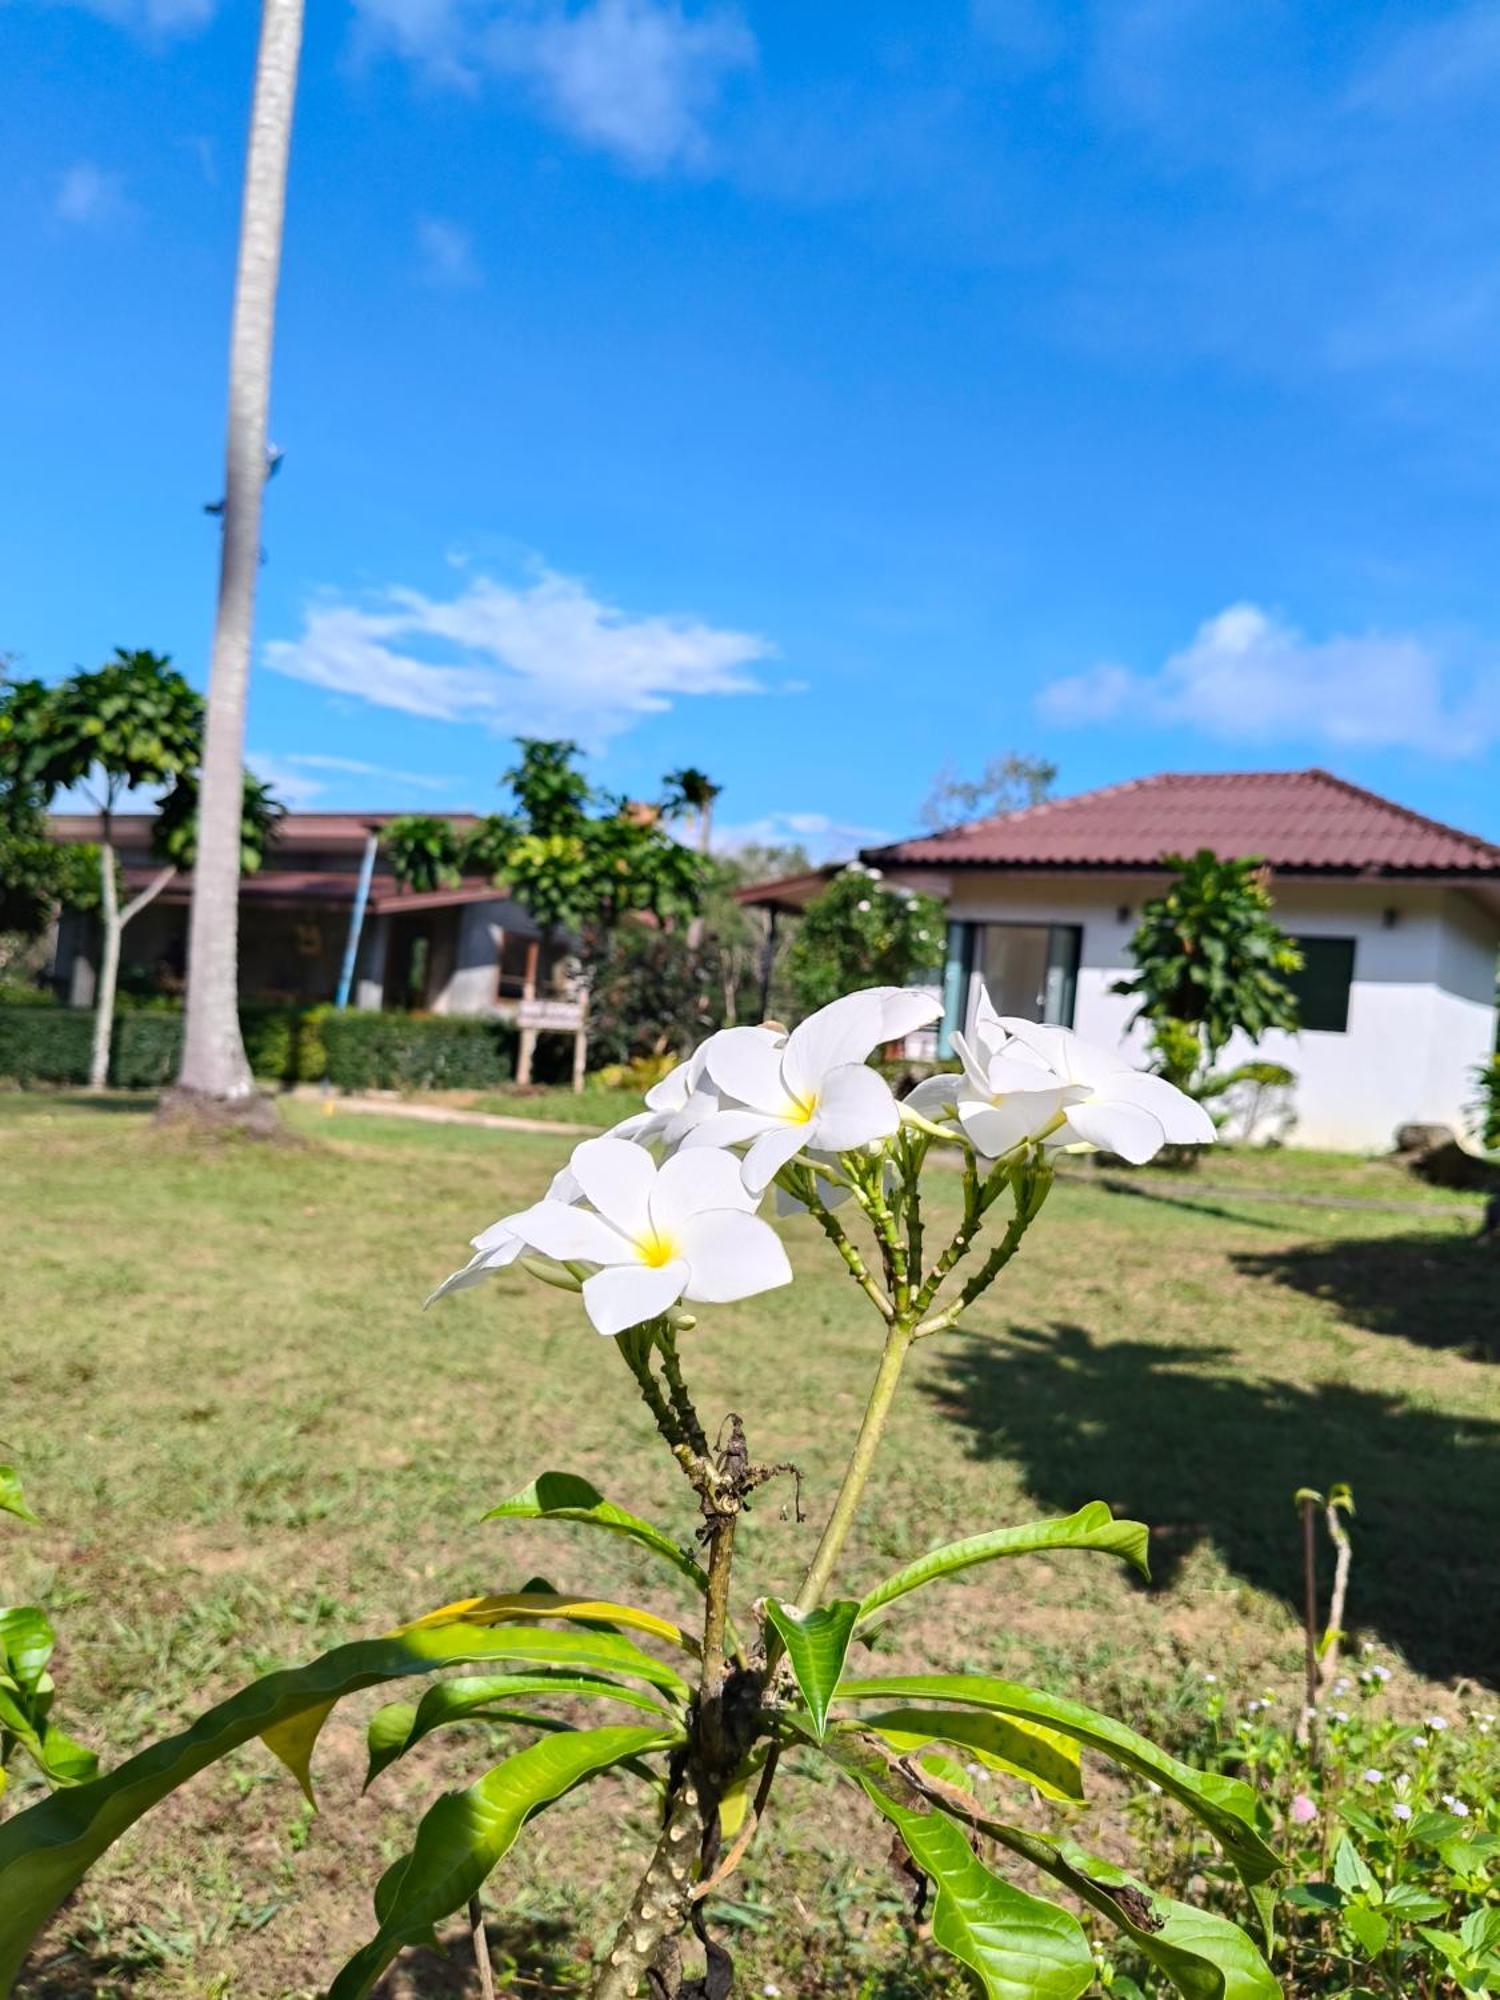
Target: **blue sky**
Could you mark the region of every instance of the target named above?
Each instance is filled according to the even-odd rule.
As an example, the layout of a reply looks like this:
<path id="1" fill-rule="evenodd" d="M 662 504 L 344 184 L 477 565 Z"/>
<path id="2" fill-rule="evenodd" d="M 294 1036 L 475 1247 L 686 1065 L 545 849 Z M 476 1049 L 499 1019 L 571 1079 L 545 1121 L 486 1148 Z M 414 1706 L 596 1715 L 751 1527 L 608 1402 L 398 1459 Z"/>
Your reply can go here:
<path id="1" fill-rule="evenodd" d="M 1493 6 L 1220 0 L 866 0 L 861 6 L 671 0 L 326 0 L 311 9 L 294 148 L 272 432 L 288 455 L 268 495 L 250 750 L 293 803 L 317 807 L 487 807 L 516 730 L 586 739 L 602 782 L 636 792 L 688 760 L 721 780 L 726 829 L 804 830 L 821 850 L 911 828 L 934 775 L 1015 748 L 1053 757 L 1069 790 L 1157 769 L 1324 764 L 1438 815 L 1500 838 L 1500 14 Z M 211 625 L 229 299 L 256 13 L 246 0 L 0 0 L 0 232 L 6 272 L 0 379 L 0 645 L 46 676 L 128 644 L 163 647 L 201 681 Z"/>

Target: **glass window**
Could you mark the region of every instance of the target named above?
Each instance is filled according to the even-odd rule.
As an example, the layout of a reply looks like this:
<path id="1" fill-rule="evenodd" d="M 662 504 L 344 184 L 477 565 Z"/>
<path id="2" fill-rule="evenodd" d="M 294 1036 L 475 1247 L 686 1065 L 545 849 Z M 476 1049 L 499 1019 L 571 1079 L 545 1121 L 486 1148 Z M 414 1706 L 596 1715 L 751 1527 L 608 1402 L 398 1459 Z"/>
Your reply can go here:
<path id="1" fill-rule="evenodd" d="M 1305 1030 L 1339 1033 L 1347 1032 L 1349 999 L 1355 959 L 1355 940 L 1351 938 L 1301 937 L 1294 939 L 1304 958 L 1303 969 L 1287 981 L 1298 999 L 1300 1027 Z"/>
<path id="2" fill-rule="evenodd" d="M 978 985 L 982 980 L 998 1013 L 1072 1027 L 1082 928 L 1070 925 L 1026 925 L 1001 923 L 974 926 L 969 1004 L 971 1011 L 977 1000 Z"/>

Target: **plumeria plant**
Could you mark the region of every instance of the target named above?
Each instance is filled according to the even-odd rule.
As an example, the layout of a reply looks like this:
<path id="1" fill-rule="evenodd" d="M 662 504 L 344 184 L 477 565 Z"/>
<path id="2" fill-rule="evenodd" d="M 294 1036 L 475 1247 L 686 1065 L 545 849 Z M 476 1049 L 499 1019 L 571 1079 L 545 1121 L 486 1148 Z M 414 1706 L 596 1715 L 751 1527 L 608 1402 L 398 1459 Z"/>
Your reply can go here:
<path id="1" fill-rule="evenodd" d="M 474 1717 L 526 1725 L 535 1740 L 429 1808 L 405 1854 L 375 1884 L 372 1936 L 332 1979 L 333 2000 L 364 1996 L 398 1955 L 466 1906 L 476 1929 L 479 1890 L 536 1813 L 603 1771 L 645 1775 L 659 1796 L 658 1834 L 620 1924 L 596 1957 L 593 2000 L 728 1995 L 733 1967 L 714 1933 L 715 1898 L 769 1822 L 776 1785 L 821 1763 L 894 1830 L 931 1897 L 931 1934 L 997 2000 L 1076 2000 L 1096 1979 L 1096 1961 L 1074 1907 L 1088 1905 L 1189 2000 L 1274 2000 L 1280 1990 L 1255 1941 L 1227 1916 L 1167 1898 L 1072 1839 L 998 1816 L 971 1773 L 1008 1773 L 1045 1801 L 1081 1800 L 1081 1752 L 1098 1753 L 1186 1807 L 1240 1878 L 1268 1939 L 1275 1856 L 1262 1837 L 1257 1792 L 1239 1776 L 1195 1769 L 1078 1700 L 980 1673 L 871 1674 L 850 1651 L 931 1584 L 975 1565 L 1041 1550 L 1098 1551 L 1145 1568 L 1146 1529 L 1093 1502 L 1066 1518 L 981 1531 L 914 1558 L 867 1592 L 841 1589 L 841 1566 L 909 1353 L 952 1329 L 1013 1259 L 1046 1203 L 1059 1151 L 1101 1147 L 1141 1162 L 1164 1146 L 1212 1139 L 1208 1117 L 1178 1090 L 1061 1030 L 980 1011 L 971 1039 L 956 1038 L 962 1073 L 931 1078 L 901 1105 L 868 1059 L 936 1016 L 927 994 L 887 985 L 845 995 L 787 1032 L 772 1024 L 720 1031 L 649 1091 L 641 1112 L 578 1148 L 541 1200 L 474 1238 L 472 1258 L 434 1297 L 517 1272 L 577 1294 L 581 1318 L 612 1345 L 682 1475 L 697 1517 L 696 1544 L 642 1518 L 570 1472 L 550 1471 L 493 1510 L 493 1519 L 568 1522 L 628 1539 L 657 1558 L 697 1615 L 556 1593 L 539 1584 L 445 1606 L 387 1633 L 254 1683 L 174 1738 L 0 1826 L 0 1990 L 87 1865 L 151 1805 L 233 1746 L 259 1735 L 306 1785 L 318 1732 L 337 1701 L 358 1689 L 464 1668 L 375 1713 L 368 1735 L 374 1776 L 439 1728 Z M 738 1415 L 706 1421 L 695 1405 L 686 1366 L 699 1313 L 789 1284 L 794 1274 L 763 1206 L 810 1213 L 870 1307 L 873 1375 L 843 1476 L 800 1580 L 748 1604 L 736 1587 L 735 1532 L 752 1495 L 788 1468 L 756 1456 Z M 923 1182 L 937 1155 L 961 1160 L 962 1213 L 951 1235 L 929 1242 Z M 1067 1908 L 1019 1882 L 1060 1884 Z M 702 1955 L 702 1971 L 685 1979 L 683 1950 Z"/>

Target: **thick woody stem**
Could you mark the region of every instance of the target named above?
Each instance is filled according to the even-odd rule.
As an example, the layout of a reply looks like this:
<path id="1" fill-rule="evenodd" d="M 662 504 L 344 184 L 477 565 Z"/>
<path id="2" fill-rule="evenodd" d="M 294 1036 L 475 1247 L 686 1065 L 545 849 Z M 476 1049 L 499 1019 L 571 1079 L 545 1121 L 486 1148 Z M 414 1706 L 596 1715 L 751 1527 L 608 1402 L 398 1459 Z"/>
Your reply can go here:
<path id="1" fill-rule="evenodd" d="M 687 1778 L 670 1800 L 661 1834 L 608 1955 L 591 1989 L 591 2000 L 633 2000 L 659 1949 L 686 1926 L 690 1916 L 691 1863 L 697 1826 L 699 1798 L 695 1784 Z"/>

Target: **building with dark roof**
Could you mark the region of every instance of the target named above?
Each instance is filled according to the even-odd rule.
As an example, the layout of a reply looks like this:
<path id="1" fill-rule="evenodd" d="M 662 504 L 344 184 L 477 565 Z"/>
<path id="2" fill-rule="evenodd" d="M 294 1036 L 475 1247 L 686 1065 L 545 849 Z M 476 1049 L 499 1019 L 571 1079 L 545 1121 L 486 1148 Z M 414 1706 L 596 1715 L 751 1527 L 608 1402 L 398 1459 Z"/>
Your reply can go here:
<path id="1" fill-rule="evenodd" d="M 1464 1130 L 1475 1095 L 1474 1071 L 1496 1046 L 1496 969 L 1500 940 L 1500 848 L 1315 768 L 1288 772 L 1165 773 L 964 823 L 931 835 L 865 851 L 861 859 L 894 880 L 941 896 L 949 912 L 943 1041 L 971 1018 L 983 984 L 1001 1012 L 1063 1023 L 1098 1044 L 1144 1044 L 1128 1026 L 1134 1003 L 1111 988 L 1132 970 L 1127 947 L 1143 901 L 1165 885 L 1165 857 L 1208 848 L 1223 856 L 1259 856 L 1268 865 L 1277 918 L 1303 947 L 1300 1032 L 1265 1036 L 1253 1053 L 1294 1072 L 1286 1136 L 1306 1145 L 1382 1150 L 1403 1122 L 1439 1123 Z M 776 909 L 806 901 L 802 881 L 750 890 L 745 899 Z M 1226 1065 L 1249 1058 L 1249 1046 L 1231 1045 Z"/>

